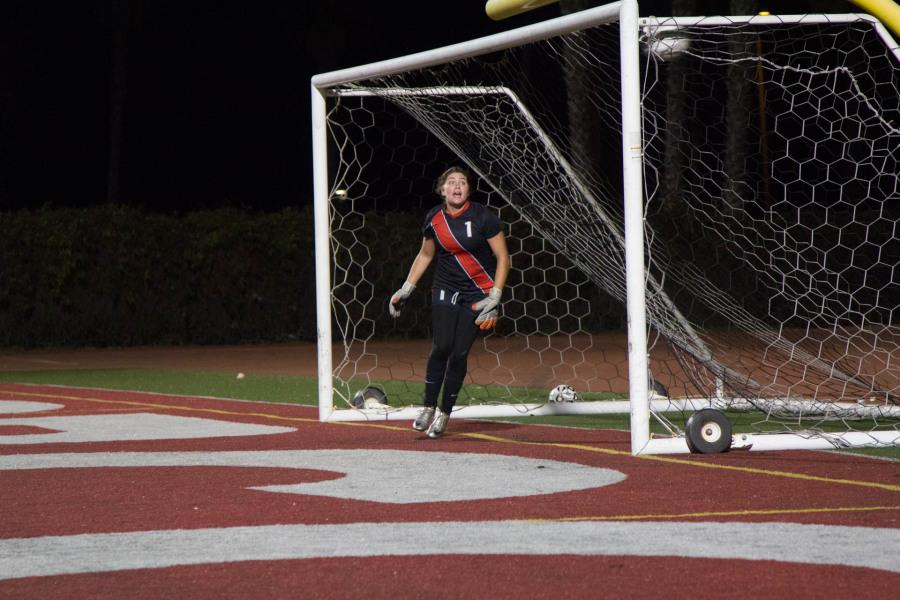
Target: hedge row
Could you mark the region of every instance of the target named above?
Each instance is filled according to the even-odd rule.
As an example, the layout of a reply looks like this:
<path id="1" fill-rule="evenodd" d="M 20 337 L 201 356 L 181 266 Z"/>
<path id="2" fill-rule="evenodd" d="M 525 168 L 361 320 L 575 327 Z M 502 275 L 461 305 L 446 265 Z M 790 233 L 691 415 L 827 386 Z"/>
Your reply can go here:
<path id="1" fill-rule="evenodd" d="M 174 215 L 150 213 L 134 208 L 108 205 L 84 209 L 45 209 L 0 213 L 0 347 L 172 345 L 177 344 L 228 344 L 316 339 L 314 239 L 311 207 L 259 214 L 229 208 Z M 388 297 L 404 279 L 421 241 L 419 216 L 406 213 L 375 211 L 338 216 L 342 232 L 335 241 L 340 249 L 333 263 L 337 321 L 332 328 L 336 338 L 348 333 L 362 339 L 386 337 L 419 338 L 430 335 L 429 294 L 418 293 L 410 300 L 403 319 L 392 320 L 385 309 Z M 603 294 L 593 293 L 583 298 L 580 321 L 565 316 L 568 307 L 556 298 L 556 289 L 568 285 L 566 272 L 556 267 L 555 257 L 542 252 L 521 263 L 529 268 L 510 273 L 509 285 L 524 284 L 537 300 L 527 306 L 510 298 L 504 312 L 526 330 L 536 327 L 549 333 L 575 331 L 578 325 L 600 330 L 622 328 L 625 312 Z M 502 319 L 500 333 L 513 332 L 511 319 Z M 419 284 L 423 291 L 429 287 L 430 272 Z"/>
<path id="2" fill-rule="evenodd" d="M 85 209 L 46 209 L 0 213 L 0 345 L 24 347 L 53 346 L 118 346 L 164 344 L 224 344 L 257 341 L 315 340 L 315 287 L 312 214 L 310 209 L 257 214 L 229 208 L 176 215 L 153 214 L 129 207 L 103 206 Z"/>

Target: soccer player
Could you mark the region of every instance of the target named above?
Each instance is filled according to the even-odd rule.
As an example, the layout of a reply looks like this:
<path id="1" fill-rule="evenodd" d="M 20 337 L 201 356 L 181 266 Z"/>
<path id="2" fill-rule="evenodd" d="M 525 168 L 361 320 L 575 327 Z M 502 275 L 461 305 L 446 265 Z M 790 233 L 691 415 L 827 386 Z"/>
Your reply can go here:
<path id="1" fill-rule="evenodd" d="M 426 431 L 429 438 L 437 438 L 443 434 L 467 372 L 468 354 L 479 330 L 491 330 L 496 324 L 501 296 L 509 271 L 509 255 L 501 223 L 498 217 L 484 205 L 470 200 L 470 176 L 464 168 L 450 167 L 437 179 L 436 190 L 443 200 L 442 204 L 431 209 L 424 222 L 422 245 L 401 288 L 392 295 L 389 302 L 390 315 L 397 318 L 405 302 L 436 255 L 437 259 L 432 288 L 432 348 L 426 364 L 424 407 L 413 423 L 413 430 Z M 438 394 L 444 388 L 439 411 Z"/>

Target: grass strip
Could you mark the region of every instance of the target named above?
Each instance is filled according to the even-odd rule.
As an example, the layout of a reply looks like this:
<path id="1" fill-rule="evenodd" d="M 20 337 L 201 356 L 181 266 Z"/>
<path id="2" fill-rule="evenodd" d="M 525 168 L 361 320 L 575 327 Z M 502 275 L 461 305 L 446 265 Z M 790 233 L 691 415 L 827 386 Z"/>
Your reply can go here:
<path id="1" fill-rule="evenodd" d="M 242 378 L 237 378 L 234 373 L 164 369 L 85 369 L 81 370 L 53 370 L 0 372 L 0 383 L 24 383 L 96 388 L 115 390 L 149 392 L 190 396 L 206 396 L 254 401 L 261 401 L 315 406 L 317 402 L 317 380 L 309 377 L 262 374 L 247 374 Z M 629 430 L 629 418 L 628 414 L 602 414 L 598 415 L 568 415 L 545 417 L 526 416 L 495 419 L 499 421 L 600 429 Z M 736 432 L 753 432 L 759 424 L 759 415 L 730 411 L 727 416 Z M 839 450 L 863 455 L 900 460 L 900 447 Z M 417 385 L 404 382 L 376 382 L 388 392 L 388 397 L 403 397 Z M 510 394 L 506 388 L 467 386 L 473 388 L 468 392 L 471 398 L 486 397 L 495 398 Z M 521 402 L 542 402 L 547 399 L 532 392 L 522 394 Z M 656 419 L 651 419 L 651 433 L 664 435 L 668 433 Z M 590 400 L 621 399 L 615 395 L 592 395 Z M 681 418 L 669 415 L 680 428 L 684 425 Z M 833 424 L 833 430 L 840 430 L 840 424 Z"/>

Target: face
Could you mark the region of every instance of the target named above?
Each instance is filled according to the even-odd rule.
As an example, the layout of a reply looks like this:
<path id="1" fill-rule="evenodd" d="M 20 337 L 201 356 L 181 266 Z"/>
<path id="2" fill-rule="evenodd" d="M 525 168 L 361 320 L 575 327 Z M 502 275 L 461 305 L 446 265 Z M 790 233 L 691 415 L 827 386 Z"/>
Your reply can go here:
<path id="1" fill-rule="evenodd" d="M 441 193 L 449 208 L 456 209 L 463 207 L 467 201 L 470 193 L 468 180 L 464 174 L 456 172 L 452 172 L 447 177 L 441 189 Z"/>

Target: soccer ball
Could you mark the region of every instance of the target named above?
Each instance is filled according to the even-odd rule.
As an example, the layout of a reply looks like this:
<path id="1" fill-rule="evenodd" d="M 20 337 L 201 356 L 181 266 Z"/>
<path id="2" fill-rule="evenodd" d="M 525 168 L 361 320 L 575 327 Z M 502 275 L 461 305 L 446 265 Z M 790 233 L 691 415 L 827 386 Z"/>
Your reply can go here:
<path id="1" fill-rule="evenodd" d="M 351 401 L 351 405 L 355 408 L 368 409 L 380 409 L 388 406 L 387 396 L 383 390 L 375 386 L 368 386 L 355 394 Z"/>
<path id="2" fill-rule="evenodd" d="M 550 403 L 559 402 L 575 402 L 578 398 L 577 392 L 572 386 L 565 384 L 558 385 L 550 391 L 548 399 Z"/>
<path id="3" fill-rule="evenodd" d="M 690 38 L 676 35 L 670 35 L 665 37 L 661 37 L 653 39 L 648 42 L 648 52 L 652 55 L 665 62 L 669 62 L 678 58 L 690 49 Z"/>

